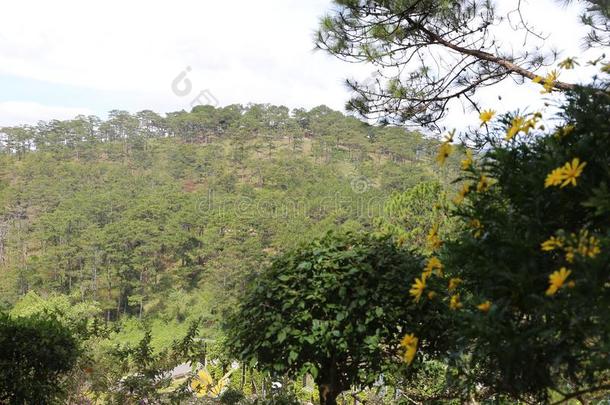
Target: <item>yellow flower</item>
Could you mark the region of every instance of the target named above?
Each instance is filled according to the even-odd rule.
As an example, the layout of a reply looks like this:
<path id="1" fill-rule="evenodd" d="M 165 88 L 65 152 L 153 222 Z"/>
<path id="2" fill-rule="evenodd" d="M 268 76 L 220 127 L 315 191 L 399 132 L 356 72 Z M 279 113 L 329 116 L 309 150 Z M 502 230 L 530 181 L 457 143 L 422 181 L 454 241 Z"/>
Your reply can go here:
<path id="1" fill-rule="evenodd" d="M 552 92 L 559 76 L 559 74 L 556 70 L 552 70 L 544 79 L 543 84 L 544 90 L 541 91 L 542 94 Z"/>
<path id="2" fill-rule="evenodd" d="M 450 309 L 455 310 L 460 309 L 462 306 L 459 295 L 453 295 L 450 300 Z"/>
<path id="3" fill-rule="evenodd" d="M 485 313 L 489 312 L 490 309 L 492 304 L 491 303 L 489 300 L 486 301 L 478 305 L 477 308 L 481 311 Z"/>
<path id="4" fill-rule="evenodd" d="M 423 272 L 422 271 L 421 277 L 424 281 L 428 279 L 432 274 L 432 271 L 426 268 Z"/>
<path id="5" fill-rule="evenodd" d="M 421 277 L 423 278 L 415 278 L 415 282 L 413 283 L 410 291 L 409 292 L 411 296 L 413 296 L 414 303 L 415 302 L 419 302 L 420 299 L 426 286 L 426 281 L 425 277 Z"/>
<path id="6" fill-rule="evenodd" d="M 450 291 L 451 291 L 457 288 L 463 281 L 462 279 L 458 278 L 451 278 L 449 282 L 448 289 Z"/>
<path id="7" fill-rule="evenodd" d="M 556 137 L 561 138 L 565 137 L 569 135 L 575 130 L 575 126 L 571 124 L 569 124 L 559 128 L 556 133 Z"/>
<path id="8" fill-rule="evenodd" d="M 570 184 L 576 186 L 577 184 L 576 179 L 581 175 L 583 170 L 587 163 L 585 162 L 580 163 L 580 161 L 578 158 L 574 158 L 570 164 L 570 162 L 566 163 L 562 170 L 564 178 L 564 182 L 559 186 L 562 188 Z"/>
<path id="9" fill-rule="evenodd" d="M 432 227 L 432 228 L 427 236 L 427 240 L 429 248 L 433 251 L 439 249 L 442 244 L 442 242 L 438 234 L 438 224 L 437 224 Z"/>
<path id="10" fill-rule="evenodd" d="M 410 365 L 413 361 L 415 357 L 417 350 L 417 345 L 414 345 L 407 347 L 404 354 L 404 359 L 407 364 Z"/>
<path id="11" fill-rule="evenodd" d="M 551 237 L 540 245 L 543 251 L 550 251 L 558 249 L 564 249 L 566 262 L 573 263 L 577 254 L 584 258 L 594 258 L 601 253 L 600 241 L 597 237 L 590 235 L 588 229 L 581 229 L 578 234 L 572 233 L 569 238 L 557 237 Z"/>
<path id="12" fill-rule="evenodd" d="M 426 265 L 425 272 L 431 275 L 434 270 L 436 270 L 438 275 L 441 276 L 442 274 L 443 265 L 439 259 L 435 257 L 431 257 L 428 261 Z"/>
<path id="13" fill-rule="evenodd" d="M 526 135 L 529 134 L 530 130 L 534 128 L 542 117 L 542 114 L 539 112 L 535 112 L 532 117 L 526 120 L 521 128 L 521 129 Z"/>
<path id="14" fill-rule="evenodd" d="M 559 76 L 559 72 L 558 71 L 554 69 L 546 76 L 545 81 L 547 81 L 556 82 Z"/>
<path id="15" fill-rule="evenodd" d="M 564 242 L 563 238 L 551 236 L 549 239 L 541 244 L 541 250 L 544 251 L 551 251 L 556 249 L 561 248 L 564 246 Z"/>
<path id="16" fill-rule="evenodd" d="M 429 291 L 431 292 L 428 292 L 428 299 L 432 300 L 433 299 L 436 297 L 437 293 L 433 291 Z"/>
<path id="17" fill-rule="evenodd" d="M 462 160 L 461 161 L 461 169 L 463 170 L 467 170 L 472 166 L 473 160 L 473 155 L 471 150 L 467 148 L 466 153 L 466 157 Z"/>
<path id="18" fill-rule="evenodd" d="M 482 174 L 477 185 L 477 192 L 484 192 L 488 190 L 491 185 L 491 182 L 489 178 Z"/>
<path id="19" fill-rule="evenodd" d="M 582 174 L 583 170 L 587 163 L 585 162 L 580 162 L 579 158 L 574 158 L 572 162 L 568 162 L 562 167 L 554 169 L 551 173 L 547 175 L 545 182 L 545 188 L 558 185 L 562 188 L 568 185 L 576 186 L 577 183 L 576 179 Z"/>
<path id="20" fill-rule="evenodd" d="M 417 345 L 418 340 L 419 339 L 413 335 L 415 334 L 408 334 L 404 336 L 400 343 L 401 346 L 403 347 L 407 347 L 413 345 Z"/>
<path id="21" fill-rule="evenodd" d="M 559 67 L 567 70 L 574 69 L 575 66 L 579 66 L 579 64 L 580 63 L 576 62 L 576 58 L 569 57 L 565 59 L 558 64 Z"/>
<path id="22" fill-rule="evenodd" d="M 436 160 L 440 165 L 444 165 L 444 164 L 446 160 L 451 154 L 453 150 L 453 146 L 448 142 L 443 142 L 440 147 L 437 155 Z"/>
<path id="23" fill-rule="evenodd" d="M 537 83 L 537 84 L 542 82 L 543 78 L 544 77 L 539 76 L 535 76 L 533 80 L 532 78 L 532 82 Z"/>
<path id="24" fill-rule="evenodd" d="M 468 193 L 469 193 L 472 186 L 470 183 L 464 183 L 461 188 L 457 195 L 453 198 L 453 202 L 457 205 L 461 204 L 465 198 Z"/>
<path id="25" fill-rule="evenodd" d="M 601 253 L 600 243 L 598 239 L 592 236 L 589 240 L 589 246 L 585 256 L 592 258 L 596 257 L 599 253 Z"/>
<path id="26" fill-rule="evenodd" d="M 404 358 L 405 362 L 409 365 L 411 364 L 414 358 L 417 351 L 418 339 L 414 334 L 408 334 L 403 337 L 400 344 L 405 350 L 404 354 Z"/>
<path id="27" fill-rule="evenodd" d="M 508 130 L 505 137 L 506 140 L 509 140 L 516 136 L 523 128 L 524 122 L 525 122 L 525 118 L 520 116 L 516 116 L 511 122 L 511 126 Z"/>
<path id="28" fill-rule="evenodd" d="M 575 251 L 573 247 L 569 246 L 565 248 L 565 258 L 567 262 L 572 263 L 574 262 L 575 256 Z"/>
<path id="29" fill-rule="evenodd" d="M 572 272 L 564 267 L 563 267 L 558 271 L 553 272 L 549 277 L 549 286 L 546 292 L 546 295 L 553 295 L 563 286 L 565 281 Z"/>
<path id="30" fill-rule="evenodd" d="M 496 113 L 494 110 L 483 110 L 480 114 L 481 126 L 485 125 L 487 123 L 493 118 Z"/>
<path id="31" fill-rule="evenodd" d="M 564 179 L 563 168 L 557 168 L 552 171 L 552 172 L 548 174 L 545 180 L 545 188 L 547 188 L 551 186 L 556 186 L 561 184 Z"/>
<path id="32" fill-rule="evenodd" d="M 589 231 L 585 229 L 580 231 L 577 238 L 576 235 L 572 235 L 572 238 L 577 240 L 578 245 L 576 251 L 583 257 L 595 258 L 600 252 L 601 254 L 600 241 L 594 236 L 589 236 Z"/>
<path id="33" fill-rule="evenodd" d="M 473 229 L 473 236 L 476 238 L 480 238 L 482 234 L 483 230 L 483 226 L 479 220 L 477 219 L 472 219 L 469 223 L 470 225 Z"/>

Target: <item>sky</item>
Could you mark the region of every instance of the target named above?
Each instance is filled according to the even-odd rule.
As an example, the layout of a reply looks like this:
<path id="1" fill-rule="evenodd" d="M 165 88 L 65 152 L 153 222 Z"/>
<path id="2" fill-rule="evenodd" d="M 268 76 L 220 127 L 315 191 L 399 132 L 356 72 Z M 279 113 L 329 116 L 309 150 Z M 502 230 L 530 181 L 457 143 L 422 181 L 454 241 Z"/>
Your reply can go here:
<path id="1" fill-rule="evenodd" d="M 35 123 L 40 120 L 67 119 L 79 114 L 93 114 L 104 117 L 109 110 L 118 109 L 134 112 L 149 109 L 162 113 L 190 108 L 195 101 L 222 106 L 237 103 L 264 103 L 309 108 L 322 104 L 341 111 L 349 94 L 344 84 L 345 77 L 366 78 L 372 71 L 371 66 L 348 64 L 314 49 L 313 37 L 320 17 L 333 7 L 330 0 L 235 0 L 231 1 L 187 0 L 161 1 L 145 0 L 21 0 L 3 3 L 0 19 L 0 126 Z M 581 52 L 581 38 L 586 31 L 577 23 L 578 5 L 559 7 L 550 0 L 529 0 L 527 14 L 537 16 L 536 27 L 553 35 L 548 44 L 562 48 L 567 55 Z M 486 90 L 478 95 L 491 107 L 504 111 L 528 104 L 540 103 L 539 86 L 528 84 L 517 89 L 510 82 Z M 456 105 L 446 122 L 447 126 L 458 126 L 470 112 Z M 506 42 L 509 46 L 519 46 L 507 31 Z M 584 77 L 581 73 L 572 73 L 574 81 Z"/>

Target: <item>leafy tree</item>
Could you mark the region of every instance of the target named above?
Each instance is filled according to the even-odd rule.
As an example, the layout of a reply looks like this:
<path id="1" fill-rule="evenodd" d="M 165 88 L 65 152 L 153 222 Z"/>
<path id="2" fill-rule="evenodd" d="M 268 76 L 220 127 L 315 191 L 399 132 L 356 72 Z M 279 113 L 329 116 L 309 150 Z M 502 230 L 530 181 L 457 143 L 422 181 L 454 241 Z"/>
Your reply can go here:
<path id="1" fill-rule="evenodd" d="M 526 402 L 547 403 L 553 398 L 563 401 L 578 397 L 587 400 L 609 391 L 610 350 L 609 290 L 610 270 L 608 252 L 610 229 L 607 185 L 610 181 L 609 128 L 610 98 L 594 87 L 571 92 L 563 116 L 566 123 L 550 133 L 537 128 L 535 138 L 520 132 L 514 136 L 515 119 L 510 115 L 499 119 L 487 142 L 493 145 L 479 160 L 467 162 L 460 180 L 462 187 L 452 216 L 460 221 L 460 232 L 437 241 L 437 250 L 427 261 L 445 272 L 441 277 L 422 274 L 423 285 L 414 284 L 412 294 L 435 294 L 433 299 L 445 302 L 446 312 L 453 321 L 448 333 L 455 344 L 441 359 L 460 372 L 450 382 L 476 395 L 484 388 Z M 436 332 L 423 329 L 417 331 L 423 339 L 436 339 Z M 419 300 L 415 305 L 424 308 L 428 302 Z M 497 140 L 504 133 L 505 139 Z"/>
<path id="2" fill-rule="evenodd" d="M 380 373 L 390 368 L 390 358 L 397 353 L 396 339 L 413 323 L 412 317 L 404 308 L 404 298 L 407 293 L 408 283 L 420 264 L 409 252 L 400 250 L 387 238 L 378 239 L 362 234 L 348 234 L 342 235 L 329 234 L 296 251 L 289 252 L 275 259 L 263 273 L 255 279 L 236 312 L 228 323 L 229 345 L 237 356 L 272 373 L 291 373 L 310 372 L 319 386 L 322 403 L 333 405 L 340 393 L 354 385 L 371 385 Z"/>
<path id="3" fill-rule="evenodd" d="M 144 110 L 136 113 L 136 117 L 139 122 L 139 128 L 143 137 L 147 139 L 165 136 L 166 130 L 166 120 L 158 114 L 150 110 Z"/>
<path id="4" fill-rule="evenodd" d="M 36 404 L 59 403 L 63 392 L 63 378 L 72 368 L 78 359 L 79 353 L 78 342 L 71 332 L 58 321 L 48 317 L 37 316 L 27 317 L 12 317 L 3 313 L 0 317 L 0 401 L 4 403 L 19 404 Z"/>
<path id="5" fill-rule="evenodd" d="M 503 49 L 494 35 L 503 16 L 496 15 L 498 1 L 338 1 L 334 14 L 323 19 L 317 42 L 319 47 L 346 60 L 372 63 L 379 69 L 371 83 L 347 82 L 357 95 L 348 103 L 348 109 L 392 123 L 414 122 L 432 127 L 445 115 L 449 101 L 463 97 L 479 111 L 474 93 L 479 89 L 511 77 L 520 83 L 528 79 L 543 86 L 543 94 L 562 90 L 569 100 L 562 117 L 566 122 L 550 133 L 541 125 L 542 113 L 514 113 L 493 121 L 494 110 L 480 111 L 482 131 L 474 130 L 463 138 L 484 149 L 480 160 L 468 154 L 462 162 L 463 173 L 458 180 L 460 190 L 453 202 L 458 206 L 451 214 L 461 225 L 457 234 L 436 227 L 427 237 L 432 253 L 409 291 L 414 299 L 409 308 L 437 314 L 443 321 L 452 349 L 435 355 L 426 350 L 426 340 L 438 338 L 438 331 L 424 327 L 419 330 L 422 358 L 436 358 L 447 364 L 447 383 L 471 398 L 482 398 L 485 391 L 530 403 L 567 402 L 575 398 L 583 403 L 603 396 L 609 388 L 608 299 L 608 195 L 608 80 L 596 76 L 588 89 L 558 80 L 562 69 L 569 70 L 578 65 L 574 57 L 565 59 L 550 73 L 538 73 L 556 59 L 557 52 Z M 592 28 L 587 44 L 607 46 L 609 3 L 605 1 L 583 1 L 588 7 L 581 21 Z M 515 13 L 521 20 L 516 28 L 531 36 L 537 36 L 520 11 L 521 2 L 515 2 Z M 441 144 L 437 159 L 442 164 L 454 151 L 451 138 Z M 587 64 L 601 66 L 601 72 L 608 74 L 610 65 L 603 55 Z M 418 341 L 410 334 L 402 342 L 408 351 Z M 445 310 L 430 305 L 434 302 L 443 302 Z"/>

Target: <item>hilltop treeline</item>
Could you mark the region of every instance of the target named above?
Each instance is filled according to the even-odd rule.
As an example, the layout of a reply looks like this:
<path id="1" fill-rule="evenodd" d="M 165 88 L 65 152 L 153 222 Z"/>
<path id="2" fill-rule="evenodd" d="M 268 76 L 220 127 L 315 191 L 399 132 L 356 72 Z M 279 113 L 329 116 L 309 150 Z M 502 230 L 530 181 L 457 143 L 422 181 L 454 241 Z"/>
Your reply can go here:
<path id="1" fill-rule="evenodd" d="M 207 105 L 195 107 L 191 112 L 182 111 L 169 113 L 163 116 L 147 109 L 131 115 L 128 111 L 110 110 L 107 121 L 95 116 L 78 116 L 72 120 L 41 122 L 33 126 L 26 125 L 1 128 L 0 147 L 3 152 L 20 156 L 31 151 L 54 151 L 66 149 L 86 154 L 86 146 L 107 142 L 123 142 L 125 152 L 145 148 L 148 140 L 164 138 L 174 138 L 189 143 L 207 143 L 220 139 L 246 140 L 260 135 L 262 141 L 287 140 L 295 150 L 301 148 L 304 138 L 314 138 L 318 140 L 317 153 L 327 159 L 332 148 L 339 148 L 347 153 L 352 160 L 363 160 L 367 152 L 376 151 L 396 161 L 405 161 L 425 154 L 427 143 L 418 135 L 405 138 L 408 133 L 402 128 L 392 127 L 381 128 L 371 126 L 353 117 L 346 116 L 323 105 L 308 110 L 300 108 L 290 111 L 287 107 L 264 104 L 251 104 L 246 106 L 235 105 L 219 108 Z M 380 144 L 375 141 L 384 138 Z"/>

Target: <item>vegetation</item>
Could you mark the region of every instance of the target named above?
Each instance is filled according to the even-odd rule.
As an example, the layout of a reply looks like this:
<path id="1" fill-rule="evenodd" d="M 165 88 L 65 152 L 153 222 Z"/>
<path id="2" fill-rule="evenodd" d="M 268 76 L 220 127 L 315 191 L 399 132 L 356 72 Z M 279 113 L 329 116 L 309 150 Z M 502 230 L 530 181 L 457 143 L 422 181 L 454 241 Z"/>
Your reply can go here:
<path id="1" fill-rule="evenodd" d="M 449 373 L 458 372 L 449 383 L 461 388 L 466 397 L 478 397 L 492 391 L 524 402 L 547 403 L 554 399 L 604 395 L 608 388 L 608 368 L 610 360 L 607 344 L 610 331 L 607 315 L 610 270 L 606 247 L 610 233 L 605 194 L 608 181 L 607 129 L 610 98 L 594 89 L 582 89 L 570 95 L 563 116 L 565 124 L 552 131 L 538 130 L 536 136 L 522 134 L 505 141 L 515 120 L 509 116 L 499 119 L 487 140 L 495 146 L 475 161 L 468 162 L 459 181 L 467 191 L 449 211 L 459 222 L 456 231 L 446 236 L 427 261 L 443 269 L 443 275 L 430 273 L 429 266 L 413 284 L 414 305 L 421 310 L 438 314 L 438 310 L 419 298 L 421 294 L 446 303 L 445 316 L 451 319 L 448 341 L 455 343 L 444 356 L 429 355 L 447 364 Z M 425 327 L 415 332 L 422 341 L 438 338 L 438 333 Z"/>
<path id="2" fill-rule="evenodd" d="M 358 231 L 375 230 L 386 206 L 386 196 L 407 190 L 423 181 L 442 187 L 457 170 L 459 158 L 455 156 L 449 169 L 437 167 L 433 162 L 438 142 L 401 129 L 372 127 L 324 107 L 294 111 L 267 105 L 218 108 L 203 107 L 162 117 L 148 111 L 134 115 L 114 110 L 107 121 L 86 117 L 2 130 L 0 194 L 3 202 L 0 286 L 3 307 L 14 316 L 53 315 L 79 339 L 84 352 L 66 380 L 70 401 L 94 400 L 104 403 L 128 403 L 141 400 L 168 402 L 179 389 L 191 391 L 188 378 L 182 388 L 165 377 L 171 369 L 191 359 L 173 351 L 177 336 L 192 336 L 194 346 L 207 353 L 192 359 L 192 364 L 205 364 L 204 359 L 223 359 L 218 366 L 207 366 L 214 379 L 222 378 L 233 361 L 226 355 L 219 325 L 245 288 L 277 255 L 325 234 L 329 230 Z M 270 376 L 249 367 L 229 377 L 242 391 L 266 400 L 275 399 Z M 307 387 L 301 397 L 309 400 L 317 394 Z M 198 320 L 199 328 L 191 333 L 190 325 Z"/>
<path id="3" fill-rule="evenodd" d="M 366 116 L 377 115 L 385 125 L 373 126 L 323 106 L 308 110 L 266 105 L 197 106 L 191 111 L 168 113 L 111 111 L 107 120 L 87 117 L 0 129 L 0 306 L 0 403 L 202 404 L 390 403 L 602 404 L 610 393 L 610 81 L 610 64 L 605 55 L 587 63 L 597 71 L 586 86 L 559 81 L 559 74 L 580 65 L 576 57 L 565 58 L 551 72 L 540 72 L 557 58 L 540 47 L 535 52 L 507 53 L 496 43 L 496 4 L 488 1 L 336 1 L 335 14 L 324 18 L 316 44 L 341 58 L 372 63 L 381 68 L 373 87 L 348 82 L 357 94 L 347 107 Z M 476 90 L 511 76 L 541 85 L 543 94 L 560 91 L 564 97 L 556 110 L 497 112 L 472 100 Z M 449 101 L 463 96 L 479 114 L 481 123 L 461 133 L 451 130 L 441 142 L 390 124 L 412 122 L 433 128 L 446 112 Z M 609 2 L 590 0 L 581 21 L 590 28 L 587 46 L 608 46 Z M 528 23 L 517 1 L 518 29 L 541 39 Z M 423 52 L 443 62 L 431 69 Z"/>
<path id="4" fill-rule="evenodd" d="M 264 263 L 274 253 L 338 226 L 361 228 L 370 227 L 376 215 L 383 210 L 384 196 L 426 180 L 443 181 L 447 174 L 435 170 L 431 162 L 437 142 L 394 128 L 374 128 L 324 107 L 294 111 L 291 117 L 283 107 L 256 105 L 247 107 L 233 106 L 220 109 L 198 107 L 191 113 L 175 113 L 163 118 L 148 111 L 132 115 L 114 111 L 106 123 L 87 116 L 70 121 L 42 123 L 36 127 L 4 128 L 1 191 L 3 205 L 1 250 L 2 267 L 0 287 L 5 308 L 15 304 L 21 295 L 33 290 L 40 294 L 62 293 L 79 302 L 94 301 L 107 320 L 165 312 L 164 317 L 184 321 L 190 292 L 214 291 L 214 301 L 229 304 L 253 270 L 251 263 Z"/>
<path id="5" fill-rule="evenodd" d="M 243 300 L 229 325 L 227 336 L 235 354 L 244 361 L 277 374 L 289 373 L 295 377 L 305 372 L 311 373 L 319 388 L 322 404 L 335 405 L 337 396 L 351 387 L 371 385 L 387 368 L 387 356 L 396 348 L 400 335 L 414 319 L 402 306 L 408 287 L 408 280 L 417 272 L 419 265 L 417 258 L 408 252 L 399 250 L 389 238 L 379 239 L 357 234 L 338 235 L 328 234 L 323 238 L 277 258 L 265 272 L 259 276 Z"/>
<path id="6" fill-rule="evenodd" d="M 60 403 L 65 374 L 71 371 L 79 356 L 79 343 L 69 330 L 56 320 L 49 317 L 12 317 L 6 314 L 0 314 L 0 399 L 1 403 L 22 404 L 33 404 Z"/>

